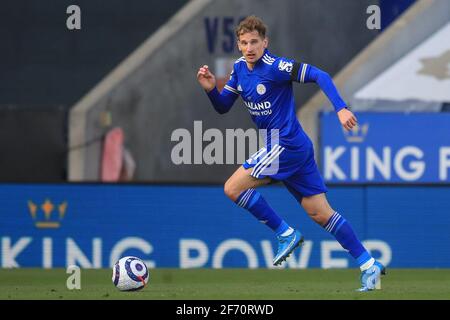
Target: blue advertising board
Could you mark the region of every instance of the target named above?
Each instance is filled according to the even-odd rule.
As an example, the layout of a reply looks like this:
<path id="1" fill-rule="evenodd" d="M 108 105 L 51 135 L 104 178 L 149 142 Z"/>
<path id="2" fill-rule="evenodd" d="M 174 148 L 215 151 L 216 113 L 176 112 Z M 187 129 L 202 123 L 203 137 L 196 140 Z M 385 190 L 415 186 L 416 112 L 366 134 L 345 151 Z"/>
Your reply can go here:
<path id="1" fill-rule="evenodd" d="M 70 184 L 39 184 L 31 185 L 0 185 L 0 217 L 1 267 L 39 267 L 48 268 L 78 265 L 84 268 L 109 267 L 123 255 L 136 255 L 147 261 L 149 267 L 202 268 L 242 267 L 247 268 L 273 268 L 271 261 L 277 249 L 277 243 L 271 230 L 225 197 L 222 186 L 120 185 Z M 349 221 L 367 248 L 382 262 L 391 267 L 450 267 L 450 244 L 449 186 L 424 187 L 412 186 L 385 187 L 377 186 L 367 187 L 343 186 L 330 188 L 328 195 L 331 205 Z M 261 192 L 274 209 L 291 225 L 300 229 L 306 238 L 304 246 L 293 254 L 281 268 L 336 268 L 357 267 L 352 258 L 324 229 L 313 222 L 283 186 L 261 187 Z"/>
<path id="2" fill-rule="evenodd" d="M 320 140 L 322 173 L 327 182 L 340 183 L 450 183 L 450 114 L 446 113 L 356 113 L 359 124 L 353 131 L 344 131 L 339 122 L 335 113 L 322 113 L 320 120 L 321 129 Z"/>

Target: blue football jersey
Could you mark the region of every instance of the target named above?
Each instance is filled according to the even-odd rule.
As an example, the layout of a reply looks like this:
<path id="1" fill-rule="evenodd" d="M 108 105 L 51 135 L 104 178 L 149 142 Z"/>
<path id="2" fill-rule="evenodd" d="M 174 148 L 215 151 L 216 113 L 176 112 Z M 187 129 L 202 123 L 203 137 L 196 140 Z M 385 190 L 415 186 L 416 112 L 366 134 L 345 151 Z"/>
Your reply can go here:
<path id="1" fill-rule="evenodd" d="M 229 80 L 223 89 L 241 96 L 247 109 L 258 128 L 267 130 L 267 134 L 278 132 L 279 142 L 283 147 L 292 150 L 299 150 L 309 140 L 302 128 L 296 116 L 296 111 L 292 83 L 293 81 L 304 82 L 309 66 L 303 63 L 298 63 L 294 60 L 282 57 L 278 57 L 272 54 L 266 49 L 263 56 L 254 66 L 252 70 L 248 68 L 244 57 L 236 60 Z M 267 145 L 270 150 L 271 140 L 267 138 Z"/>

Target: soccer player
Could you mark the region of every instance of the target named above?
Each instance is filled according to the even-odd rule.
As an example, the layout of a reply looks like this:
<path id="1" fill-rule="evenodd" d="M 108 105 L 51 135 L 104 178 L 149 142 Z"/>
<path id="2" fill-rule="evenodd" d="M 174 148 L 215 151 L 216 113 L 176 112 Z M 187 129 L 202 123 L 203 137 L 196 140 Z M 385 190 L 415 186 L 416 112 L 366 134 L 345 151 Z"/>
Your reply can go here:
<path id="1" fill-rule="evenodd" d="M 333 235 L 336 239 L 356 260 L 361 270 L 361 287 L 358 291 L 369 291 L 380 287 L 380 274 L 384 274 L 385 267 L 373 258 L 360 242 L 348 221 L 330 206 L 325 195 L 327 189 L 317 167 L 314 157 L 313 144 L 300 125 L 296 117 L 292 82 L 306 83 L 315 82 L 326 95 L 334 107 L 340 122 L 346 130 L 350 130 L 357 124 L 357 120 L 340 96 L 330 77 L 327 73 L 312 65 L 275 55 L 268 51 L 267 28 L 261 19 L 255 16 L 250 16 L 240 22 L 236 29 L 237 45 L 243 56 L 235 62 L 229 80 L 221 93 L 216 87 L 215 77 L 206 64 L 198 69 L 197 78 L 200 85 L 206 92 L 216 111 L 221 114 L 228 112 L 240 95 L 258 129 L 267 130 L 266 145 L 247 160 L 233 174 L 225 183 L 224 191 L 227 196 L 238 205 L 244 208 L 274 231 L 278 240 L 278 251 L 273 260 L 273 265 L 280 265 L 304 240 L 303 235 L 291 226 L 271 208 L 256 188 L 274 181 L 282 181 L 313 220 Z"/>

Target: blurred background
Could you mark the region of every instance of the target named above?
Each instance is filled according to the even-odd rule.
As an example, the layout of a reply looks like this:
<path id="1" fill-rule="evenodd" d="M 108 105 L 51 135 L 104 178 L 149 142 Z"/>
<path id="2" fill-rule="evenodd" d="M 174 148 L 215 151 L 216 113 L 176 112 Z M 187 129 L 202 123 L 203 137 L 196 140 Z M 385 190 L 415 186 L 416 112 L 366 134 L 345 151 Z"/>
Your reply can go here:
<path id="1" fill-rule="evenodd" d="M 226 115 L 217 114 L 195 79 L 198 67 L 206 63 L 216 75 L 219 88 L 227 81 L 233 62 L 240 57 L 233 29 L 247 14 L 259 15 L 268 26 L 269 48 L 273 54 L 312 64 L 328 72 L 359 120 L 359 126 L 351 132 L 343 132 L 331 105 L 315 84 L 294 84 L 298 119 L 315 144 L 316 159 L 330 190 L 328 194 L 331 205 L 350 221 L 365 244 L 381 262 L 393 267 L 450 268 L 450 197 L 450 2 L 446 0 L 277 0 L 175 0 L 163 2 L 150 0 L 110 0 L 46 1 L 4 0 L 0 5 L 0 148 L 0 213 L 1 267 L 59 267 L 74 264 L 87 268 L 108 267 L 126 253 L 144 258 L 151 267 L 229 267 L 270 268 L 276 245 L 271 232 L 224 196 L 223 184 L 242 162 L 238 150 L 243 147 L 249 157 L 249 140 L 227 134 L 238 128 L 250 135 L 254 126 L 240 99 Z M 275 184 L 260 191 L 276 210 L 307 236 L 306 245 L 283 268 L 355 268 L 354 262 L 332 237 L 308 219 L 302 208 L 282 186 Z"/>

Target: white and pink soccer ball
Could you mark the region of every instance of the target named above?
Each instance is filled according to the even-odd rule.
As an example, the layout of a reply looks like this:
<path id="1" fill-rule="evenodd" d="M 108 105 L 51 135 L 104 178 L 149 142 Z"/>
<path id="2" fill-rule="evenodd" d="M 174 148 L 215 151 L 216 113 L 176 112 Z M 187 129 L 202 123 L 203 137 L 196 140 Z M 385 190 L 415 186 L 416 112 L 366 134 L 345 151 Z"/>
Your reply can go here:
<path id="1" fill-rule="evenodd" d="M 140 259 L 136 257 L 132 256 L 127 256 L 122 258 L 114 264 L 113 269 L 112 279 L 113 283 L 119 290 L 124 291 L 136 291 L 141 289 L 145 287 L 149 280 L 149 272 L 147 267 L 145 263 Z"/>

